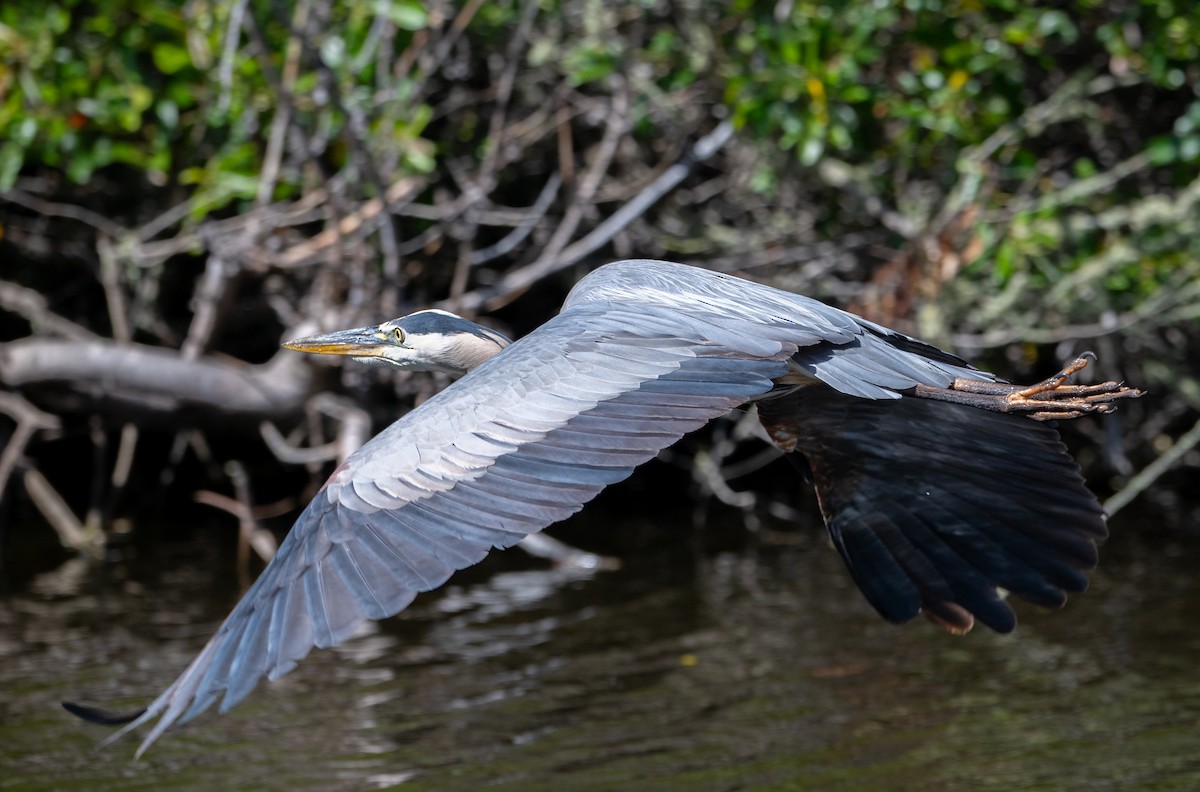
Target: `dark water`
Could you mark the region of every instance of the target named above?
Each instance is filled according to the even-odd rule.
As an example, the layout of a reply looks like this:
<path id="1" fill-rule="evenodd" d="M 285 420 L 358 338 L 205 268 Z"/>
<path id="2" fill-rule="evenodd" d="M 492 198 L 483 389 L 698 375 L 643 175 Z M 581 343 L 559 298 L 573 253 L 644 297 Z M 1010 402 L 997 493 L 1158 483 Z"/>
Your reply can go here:
<path id="1" fill-rule="evenodd" d="M 641 555 L 616 572 L 582 578 L 519 560 L 490 567 L 335 650 L 316 651 L 290 676 L 264 687 L 224 717 L 209 714 L 161 740 L 141 762 L 131 763 L 134 739 L 95 751 L 106 730 L 76 721 L 57 706 L 61 697 L 80 697 L 117 708 L 143 705 L 191 659 L 237 596 L 226 559 L 192 546 L 175 546 L 148 571 L 122 576 L 119 569 L 68 563 L 0 602 L 0 790 L 276 789 L 281 790 L 610 790 L 929 790 L 1200 789 L 1200 540 L 1172 537 L 1123 519 L 1116 523 L 1091 591 L 1054 613 L 1023 606 L 1019 630 L 1009 637 L 979 632 L 958 639 L 922 622 L 895 629 L 872 614 L 814 528 L 795 546 L 763 544 L 716 554 L 685 546 Z"/>

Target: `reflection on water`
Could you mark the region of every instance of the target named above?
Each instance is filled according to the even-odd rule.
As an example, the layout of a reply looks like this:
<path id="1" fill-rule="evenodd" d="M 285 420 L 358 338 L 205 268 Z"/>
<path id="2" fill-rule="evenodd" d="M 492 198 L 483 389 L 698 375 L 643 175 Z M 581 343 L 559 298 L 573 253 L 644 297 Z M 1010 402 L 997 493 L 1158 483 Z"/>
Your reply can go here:
<path id="1" fill-rule="evenodd" d="M 1144 536 L 1128 521 L 1116 524 L 1092 590 L 1055 614 L 1022 607 L 1020 629 L 1011 637 L 979 632 L 958 640 L 923 622 L 896 629 L 879 621 L 857 594 L 834 553 L 815 542 L 795 547 L 766 546 L 708 555 L 684 547 L 630 559 L 623 570 L 589 577 L 501 564 L 420 600 L 401 617 L 372 626 L 340 648 L 315 652 L 292 674 L 261 689 L 225 716 L 207 715 L 161 740 L 141 762 L 131 763 L 134 740 L 94 751 L 105 731 L 70 718 L 56 701 L 79 696 L 114 708 L 142 706 L 185 666 L 236 598 L 225 561 L 184 546 L 169 562 L 114 582 L 114 571 L 72 562 L 35 580 L 29 590 L 0 601 L 0 790 L 261 789 L 549 790 L 926 789 L 1200 789 L 1200 685 L 1199 578 L 1194 571 L 1200 540 Z"/>

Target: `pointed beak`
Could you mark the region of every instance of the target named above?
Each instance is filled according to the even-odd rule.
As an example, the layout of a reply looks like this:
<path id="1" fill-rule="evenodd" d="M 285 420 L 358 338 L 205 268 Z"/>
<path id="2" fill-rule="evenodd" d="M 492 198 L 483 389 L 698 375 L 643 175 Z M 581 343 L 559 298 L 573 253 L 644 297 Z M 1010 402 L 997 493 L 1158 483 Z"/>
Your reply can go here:
<path id="1" fill-rule="evenodd" d="M 372 357 L 380 355 L 385 343 L 385 338 L 377 326 L 337 331 L 331 333 L 288 341 L 281 344 L 285 348 L 306 353 L 319 354 L 342 355 L 360 357 Z"/>

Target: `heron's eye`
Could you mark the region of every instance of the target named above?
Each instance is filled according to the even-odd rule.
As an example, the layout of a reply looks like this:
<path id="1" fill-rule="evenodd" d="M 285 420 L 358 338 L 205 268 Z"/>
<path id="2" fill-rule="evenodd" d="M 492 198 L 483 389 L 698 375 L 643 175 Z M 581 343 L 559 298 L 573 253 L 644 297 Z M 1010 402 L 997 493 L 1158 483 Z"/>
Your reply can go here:
<path id="1" fill-rule="evenodd" d="M 393 328 L 393 334 L 394 338 L 397 343 L 403 343 L 405 339 L 405 335 L 402 329 L 398 328 Z"/>

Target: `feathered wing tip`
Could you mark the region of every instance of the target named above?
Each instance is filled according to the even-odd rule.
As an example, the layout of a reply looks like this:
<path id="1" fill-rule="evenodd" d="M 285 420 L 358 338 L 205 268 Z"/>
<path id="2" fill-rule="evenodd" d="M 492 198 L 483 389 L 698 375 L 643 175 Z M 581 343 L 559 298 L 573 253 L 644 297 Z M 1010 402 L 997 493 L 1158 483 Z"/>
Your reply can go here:
<path id="1" fill-rule="evenodd" d="M 129 713 L 117 713 L 103 708 L 66 701 L 61 702 L 63 707 L 72 714 L 91 723 L 110 726 L 121 725 L 120 729 L 104 738 L 97 747 L 105 748 L 156 717 L 162 716 L 142 741 L 135 753 L 135 759 L 139 759 L 148 748 L 170 727 L 177 722 L 186 722 L 210 703 L 214 695 L 193 711 L 187 711 L 199 680 L 210 667 L 213 653 L 221 644 L 222 633 L 217 634 L 177 680 L 145 708 Z"/>
<path id="2" fill-rule="evenodd" d="M 908 398 L 872 401 L 845 396 L 827 387 L 815 386 L 759 403 L 760 418 L 773 437 L 794 440 L 793 448 L 806 458 L 830 536 L 860 589 L 882 617 L 899 624 L 920 613 L 953 633 L 965 633 L 977 619 L 998 632 L 1013 630 L 1017 620 L 1001 589 L 1048 608 L 1064 604 L 1067 593 L 1084 591 L 1087 571 L 1098 561 L 1096 542 L 1107 535 L 1103 512 L 1053 428 L 1035 421 L 959 405 Z"/>

